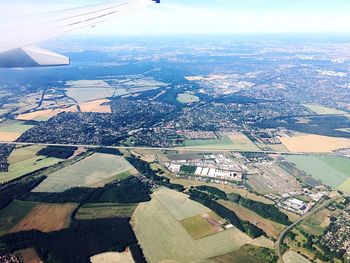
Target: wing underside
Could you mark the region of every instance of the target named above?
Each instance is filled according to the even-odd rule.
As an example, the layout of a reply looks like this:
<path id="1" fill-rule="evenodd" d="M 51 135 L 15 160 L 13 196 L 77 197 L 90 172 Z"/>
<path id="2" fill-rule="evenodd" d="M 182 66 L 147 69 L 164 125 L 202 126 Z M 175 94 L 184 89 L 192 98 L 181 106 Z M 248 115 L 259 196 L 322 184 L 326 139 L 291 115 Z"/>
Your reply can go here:
<path id="1" fill-rule="evenodd" d="M 22 67 L 43 66 L 64 65 L 69 64 L 69 59 L 58 54 L 32 46 L 37 43 L 43 41 L 59 36 L 66 33 L 78 30 L 83 28 L 96 26 L 98 24 L 107 20 L 120 17 L 159 1 L 155 0 L 120 0 L 107 3 L 96 5 L 53 12 L 17 19 L 15 23 L 12 21 L 5 21 L 2 25 L 0 31 L 1 36 L 0 49 L 0 67 Z"/>

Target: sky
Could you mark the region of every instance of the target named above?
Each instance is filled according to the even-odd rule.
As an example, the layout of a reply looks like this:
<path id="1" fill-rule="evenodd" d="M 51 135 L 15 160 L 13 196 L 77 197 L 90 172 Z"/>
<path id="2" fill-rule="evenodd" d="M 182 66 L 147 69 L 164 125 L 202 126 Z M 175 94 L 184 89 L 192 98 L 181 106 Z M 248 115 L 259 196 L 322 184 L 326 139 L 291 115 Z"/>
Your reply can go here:
<path id="1" fill-rule="evenodd" d="M 152 6 L 117 20 L 105 23 L 95 28 L 82 31 L 78 34 L 107 35 L 133 35 L 182 34 L 210 34 L 275 33 L 350 33 L 350 0 L 162 0 L 161 4 Z M 9 16 L 13 14 L 30 14 L 84 5 L 105 2 L 101 0 L 50 0 L 0 0 L 0 13 Z"/>

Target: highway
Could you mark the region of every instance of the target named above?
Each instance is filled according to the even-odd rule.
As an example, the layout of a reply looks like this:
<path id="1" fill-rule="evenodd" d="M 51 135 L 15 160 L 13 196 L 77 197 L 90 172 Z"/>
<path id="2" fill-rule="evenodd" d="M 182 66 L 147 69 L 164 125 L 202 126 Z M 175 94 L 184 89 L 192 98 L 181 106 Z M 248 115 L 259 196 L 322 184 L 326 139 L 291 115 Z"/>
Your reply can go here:
<path id="1" fill-rule="evenodd" d="M 202 152 L 238 152 L 261 153 L 272 154 L 295 155 L 303 155 L 307 154 L 320 155 L 332 155 L 332 153 L 314 152 L 286 152 L 266 151 L 262 150 L 254 151 L 249 150 L 229 149 L 223 149 L 219 147 L 215 149 L 211 147 L 207 148 L 203 147 L 163 147 L 149 147 L 127 146 L 108 146 L 102 145 L 80 144 L 64 144 L 42 143 L 20 142 L 0 141 L 0 144 L 26 145 L 30 145 L 53 146 L 67 146 L 76 147 L 97 148 L 101 148 L 101 147 L 105 148 L 127 150 L 158 150 L 179 151 Z"/>
<path id="2" fill-rule="evenodd" d="M 284 263 L 281 246 L 282 246 L 283 242 L 284 239 L 287 233 L 304 220 L 313 215 L 321 210 L 325 208 L 333 202 L 337 200 L 340 197 L 338 196 L 328 200 L 319 206 L 313 209 L 300 218 L 295 222 L 291 225 L 285 228 L 280 235 L 275 244 L 276 254 L 278 255 L 280 263 Z"/>

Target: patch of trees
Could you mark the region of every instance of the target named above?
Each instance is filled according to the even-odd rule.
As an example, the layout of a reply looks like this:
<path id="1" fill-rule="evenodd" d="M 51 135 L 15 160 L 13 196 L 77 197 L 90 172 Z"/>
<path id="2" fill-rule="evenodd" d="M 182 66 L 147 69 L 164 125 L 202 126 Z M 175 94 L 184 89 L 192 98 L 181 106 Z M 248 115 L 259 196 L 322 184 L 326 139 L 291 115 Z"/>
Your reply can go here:
<path id="1" fill-rule="evenodd" d="M 120 156 L 122 156 L 121 152 L 117 149 L 113 148 L 108 148 L 100 147 L 102 148 L 98 148 L 95 150 L 97 153 L 110 154 Z"/>
<path id="2" fill-rule="evenodd" d="M 8 172 L 8 167 L 9 165 L 7 159 L 8 157 L 11 153 L 15 147 L 15 145 L 5 144 L 0 144 L 0 172 Z"/>
<path id="3" fill-rule="evenodd" d="M 130 156 L 132 157 L 126 157 L 127 161 L 137 169 L 142 175 L 151 180 L 155 183 L 159 185 L 167 187 L 181 192 L 185 190 L 185 189 L 182 185 L 178 184 L 174 184 L 169 181 L 171 180 L 167 178 L 162 176 L 159 176 L 156 171 L 153 170 L 148 162 L 144 161 L 141 159 L 134 156 Z"/>
<path id="4" fill-rule="evenodd" d="M 19 198 L 22 195 L 30 191 L 40 184 L 46 177 L 42 176 L 37 178 L 31 179 L 22 180 L 14 181 L 8 184 L 6 184 L 0 187 L 0 209 L 4 208 L 6 206 L 11 203 L 13 199 Z"/>
<path id="5" fill-rule="evenodd" d="M 222 199 L 226 200 L 227 198 L 227 196 L 225 192 L 215 187 L 205 185 L 199 186 L 198 186 L 195 188 L 201 191 L 204 191 L 211 194 L 212 195 L 219 199 Z"/>
<path id="6" fill-rule="evenodd" d="M 40 257 L 46 262 L 73 263 L 90 262 L 89 258 L 94 255 L 108 251 L 113 251 L 122 252 L 129 246 L 136 263 L 145 263 L 145 260 L 134 233 L 129 223 L 130 218 L 114 218 L 112 219 L 84 220 L 74 220 L 68 229 L 48 233 L 44 233 L 36 230 L 9 234 L 0 238 L 0 242 L 4 244 L 11 251 L 30 247 L 34 247 L 37 251 Z"/>
<path id="7" fill-rule="evenodd" d="M 251 210 L 259 215 L 263 217 L 281 224 L 288 225 L 292 223 L 289 219 L 287 215 L 279 211 L 278 207 L 277 209 L 273 204 L 267 204 L 249 199 L 244 198 L 239 195 L 232 195 L 231 200 L 248 209 Z"/>
<path id="8" fill-rule="evenodd" d="M 77 147 L 65 146 L 47 146 L 38 152 L 37 155 L 45 156 L 50 157 L 62 159 L 67 159 L 71 157 L 77 149 Z"/>
<path id="9" fill-rule="evenodd" d="M 80 187 L 72 188 L 60 193 L 31 192 L 29 192 L 21 196 L 20 199 L 29 201 L 53 203 L 65 203 L 69 202 L 76 203 L 106 203 L 110 202 L 125 203 L 136 203 L 150 201 L 150 189 L 148 185 L 136 177 L 131 177 L 121 181 L 110 183 L 103 187 L 97 188 L 86 188 Z"/>

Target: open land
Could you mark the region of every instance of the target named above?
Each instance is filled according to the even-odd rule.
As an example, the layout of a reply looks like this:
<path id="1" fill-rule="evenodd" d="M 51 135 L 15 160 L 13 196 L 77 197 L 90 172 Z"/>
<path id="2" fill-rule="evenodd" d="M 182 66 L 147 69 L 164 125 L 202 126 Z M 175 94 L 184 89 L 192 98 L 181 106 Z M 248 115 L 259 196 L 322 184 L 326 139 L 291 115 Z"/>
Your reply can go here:
<path id="1" fill-rule="evenodd" d="M 233 228 L 196 240 L 194 240 L 188 232 L 183 228 L 181 224 L 175 216 L 182 220 L 188 217 L 197 215 L 208 209 L 193 201 L 187 199 L 186 195 L 165 189 L 162 189 L 154 193 L 150 202 L 140 204 L 134 214 L 132 221 L 136 235 L 140 243 L 147 260 L 151 263 L 164 261 L 186 262 L 202 260 L 228 253 L 239 248 L 245 244 L 252 242 L 252 239 L 237 229 Z M 175 194 L 175 198 L 171 199 L 173 194 Z M 183 198 L 179 198 L 179 195 L 183 195 Z"/>
<path id="2" fill-rule="evenodd" d="M 285 263 L 310 263 L 310 261 L 305 258 L 297 253 L 293 251 L 289 250 L 283 255 L 283 259 Z"/>
<path id="3" fill-rule="evenodd" d="M 21 114 L 16 117 L 16 119 L 20 120 L 24 120 L 29 121 L 27 120 L 45 121 L 63 112 L 77 112 L 77 107 L 75 106 L 69 106 L 71 107 L 56 109 L 50 109 L 34 111 L 33 112 Z"/>
<path id="4" fill-rule="evenodd" d="M 180 93 L 182 94 L 178 94 L 177 99 L 180 103 L 186 104 L 189 103 L 199 102 L 199 98 L 197 96 L 187 93 Z"/>
<path id="5" fill-rule="evenodd" d="M 36 205 L 37 204 L 33 202 L 29 202 L 14 200 L 7 206 L 4 209 L 0 210 L 0 235 L 3 235 L 7 233 L 25 217 Z"/>
<path id="6" fill-rule="evenodd" d="M 26 216 L 11 229 L 11 232 L 15 232 L 24 231 L 35 229 L 44 232 L 48 232 L 55 231 L 63 229 L 68 228 L 71 220 L 71 215 L 78 205 L 76 204 L 37 204 Z"/>
<path id="7" fill-rule="evenodd" d="M 11 120 L 12 121 L 7 121 L 0 123 L 0 136 L 1 140 L 6 141 L 14 141 L 18 139 L 22 134 L 33 127 L 35 126 L 33 125 L 28 125 L 21 121 Z"/>
<path id="8" fill-rule="evenodd" d="M 96 255 L 90 258 L 91 262 L 92 263 L 133 263 L 135 262 L 130 251 L 126 251 L 128 252 L 119 253 L 115 252 L 108 252 Z"/>
<path id="9" fill-rule="evenodd" d="M 96 100 L 82 103 L 79 105 L 80 107 L 81 112 L 89 112 L 106 113 L 111 113 L 111 108 L 110 106 L 105 103 L 108 103 L 110 101 L 106 99 L 99 99 L 101 100 Z"/>
<path id="10" fill-rule="evenodd" d="M 137 173 L 137 172 L 123 157 L 114 155 L 106 154 L 96 153 L 80 161 L 51 174 L 37 187 L 32 191 L 37 192 L 61 192 L 73 187 L 100 187 L 112 181 L 124 179 Z"/>
<path id="11" fill-rule="evenodd" d="M 261 150 L 244 135 L 242 134 L 230 133 L 226 133 L 228 134 L 223 134 L 221 138 L 217 139 L 196 139 L 186 140 L 183 145 L 187 148 L 192 147 L 198 149 L 206 149 L 211 150 L 209 149 L 232 150 L 236 150 L 257 151 Z"/>
<path id="12" fill-rule="evenodd" d="M 328 107 L 320 105 L 314 104 L 304 104 L 305 108 L 306 107 L 317 114 L 322 115 L 343 115 L 348 113 L 344 111 L 343 111 Z"/>
<path id="13" fill-rule="evenodd" d="M 124 204 L 104 203 L 98 203 L 94 204 L 86 204 L 81 207 L 77 212 L 75 216 L 78 220 L 82 220 L 97 219 L 103 218 L 124 217 L 131 217 L 135 210 L 137 205 L 135 204 Z"/>
<path id="14" fill-rule="evenodd" d="M 304 153 L 313 152 L 331 152 L 335 150 L 346 148 L 350 148 L 350 139 L 325 136 L 309 134 L 300 135 L 293 137 L 284 137 L 280 138 L 281 141 L 290 152 L 306 152 Z"/>
<path id="15" fill-rule="evenodd" d="M 320 211 L 304 220 L 300 226 L 307 232 L 313 235 L 320 236 L 324 235 L 323 234 L 325 229 L 329 226 L 330 222 L 330 218 L 331 216 L 335 216 L 335 217 L 340 213 L 339 210 L 333 211 L 331 211 L 327 209 L 324 209 Z"/>
<path id="16" fill-rule="evenodd" d="M 38 255 L 34 248 L 25 248 L 27 249 L 23 249 L 16 252 L 16 254 L 20 254 L 21 258 L 23 259 L 23 263 L 43 263 L 43 262 Z"/>
<path id="17" fill-rule="evenodd" d="M 0 173 L 0 183 L 9 181 L 15 179 L 24 175 L 38 170 L 47 167 L 49 167 L 64 160 L 57 158 L 36 155 L 42 149 L 46 147 L 33 145 L 31 146 L 19 147 L 14 150 L 10 155 L 8 159 L 9 165 L 9 171 Z"/>
<path id="18" fill-rule="evenodd" d="M 323 183 L 332 187 L 336 188 L 341 187 L 344 192 L 350 193 L 350 188 L 347 188 L 347 181 L 350 177 L 350 160 L 346 158 L 342 157 L 332 156 L 325 156 L 303 155 L 289 155 L 284 158 L 296 165 L 296 167 L 304 171 Z"/>

